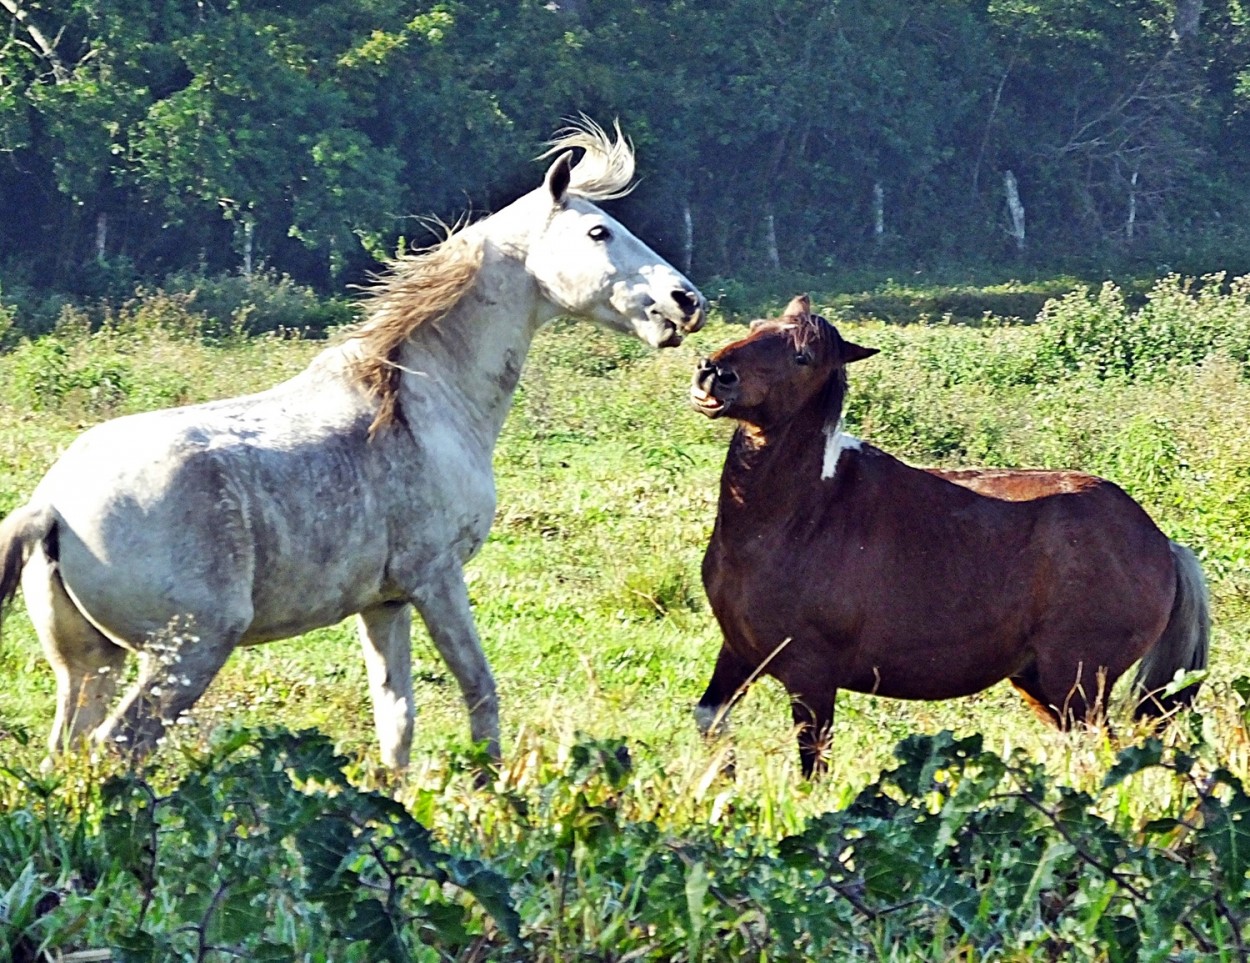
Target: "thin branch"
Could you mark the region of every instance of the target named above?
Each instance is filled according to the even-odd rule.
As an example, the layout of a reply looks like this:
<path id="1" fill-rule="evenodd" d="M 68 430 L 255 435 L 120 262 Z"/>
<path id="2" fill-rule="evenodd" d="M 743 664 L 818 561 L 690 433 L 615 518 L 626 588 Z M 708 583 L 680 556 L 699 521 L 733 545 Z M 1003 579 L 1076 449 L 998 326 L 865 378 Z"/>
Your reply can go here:
<path id="1" fill-rule="evenodd" d="M 192 927 L 197 932 L 197 961 L 204 959 L 206 954 L 214 948 L 209 946 L 207 938 L 207 933 L 211 919 L 231 887 L 230 882 L 222 882 L 214 893 L 209 905 L 206 909 L 199 924 Z"/>
<path id="2" fill-rule="evenodd" d="M 1237 958 L 1244 962 L 1250 959 L 1247 948 L 1242 936 L 1242 922 L 1227 904 L 1222 894 L 1216 893 L 1214 897 L 1215 903 L 1220 913 L 1224 917 L 1231 927 Z"/>
<path id="3" fill-rule="evenodd" d="M 1022 791 L 1014 795 L 1048 818 L 1056 830 L 1072 848 L 1077 857 L 1129 892 L 1134 898 L 1143 903 L 1148 902 L 1149 898 L 1147 893 L 1132 883 L 1125 874 L 1117 872 L 1113 866 L 1108 866 L 1083 848 L 1077 839 L 1070 835 L 1056 815 L 1028 793 Z M 1193 923 L 1186 919 L 1182 918 L 1177 921 L 1189 932 L 1203 952 L 1213 952 L 1217 947 L 1202 934 Z"/>
<path id="4" fill-rule="evenodd" d="M 989 142 L 994 121 L 999 108 L 1004 87 L 1011 73 L 1019 47 L 1018 42 L 999 81 L 994 96 L 989 115 L 987 119 L 981 144 L 974 167 L 972 178 L 973 194 L 977 192 L 979 181 L 979 174 Z"/>
<path id="5" fill-rule="evenodd" d="M 50 42 L 36 25 L 30 21 L 28 14 L 18 4 L 17 0 L 0 0 L 0 6 L 7 10 L 14 20 L 29 35 L 35 46 L 36 52 L 46 60 L 52 69 L 55 82 L 59 84 L 70 80 L 70 75 L 55 49 L 55 41 Z"/>

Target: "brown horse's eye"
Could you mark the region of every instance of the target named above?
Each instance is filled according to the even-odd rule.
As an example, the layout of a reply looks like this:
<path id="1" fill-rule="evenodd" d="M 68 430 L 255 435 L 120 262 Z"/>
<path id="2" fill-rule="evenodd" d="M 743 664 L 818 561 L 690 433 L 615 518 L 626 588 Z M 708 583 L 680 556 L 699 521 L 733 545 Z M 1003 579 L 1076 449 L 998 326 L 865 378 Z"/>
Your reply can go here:
<path id="1" fill-rule="evenodd" d="M 795 356 L 795 363 L 799 365 L 806 365 L 810 363 L 812 359 L 810 352 L 806 351 L 798 351 Z"/>

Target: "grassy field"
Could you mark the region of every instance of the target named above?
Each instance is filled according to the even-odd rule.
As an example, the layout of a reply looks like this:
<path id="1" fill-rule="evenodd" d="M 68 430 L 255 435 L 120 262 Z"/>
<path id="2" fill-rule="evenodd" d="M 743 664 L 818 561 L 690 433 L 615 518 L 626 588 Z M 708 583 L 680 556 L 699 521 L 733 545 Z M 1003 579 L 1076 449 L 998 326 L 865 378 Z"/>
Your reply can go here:
<path id="1" fill-rule="evenodd" d="M 443 847 L 508 878 L 522 943 L 508 944 L 506 921 L 469 885 L 459 897 L 425 893 L 425 903 L 460 907 L 460 931 L 435 913 L 419 937 L 343 936 L 326 909 L 290 917 L 331 936 L 277 938 L 270 931 L 285 918 L 253 892 L 235 908 L 252 929 L 213 931 L 202 899 L 193 911 L 149 881 L 147 901 L 66 884 L 66 860 L 20 861 L 21 831 L 0 831 L 0 935 L 62 949 L 126 943 L 117 933 L 147 931 L 117 959 L 757 959 L 848 958 L 1166 959 L 1215 952 L 1243 960 L 1245 857 L 1224 857 L 1223 836 L 1188 836 L 1223 812 L 1231 851 L 1246 843 L 1233 823 L 1248 771 L 1245 664 L 1250 616 L 1250 302 L 1244 282 L 1162 280 L 1138 308 L 1112 286 L 1051 301 L 1035 324 L 984 316 L 978 323 L 846 321 L 843 333 L 882 352 L 853 371 L 848 414 L 853 432 L 917 464 L 1076 467 L 1111 477 L 1142 502 L 1169 535 L 1198 551 L 1210 579 L 1216 618 L 1211 671 L 1194 715 L 1166 733 L 1162 749 L 1121 720 L 1116 737 L 1044 731 L 1005 683 L 970 699 L 920 704 L 841 694 L 830 777 L 815 786 L 801 782 L 784 693 L 762 680 L 734 715 L 735 779 L 721 773 L 730 745 L 704 746 L 690 719 L 720 642 L 699 581 L 699 563 L 713 522 L 719 472 L 731 425 L 705 421 L 684 402 L 695 359 L 743 330 L 721 317 L 679 349 L 656 354 L 585 325 L 557 325 L 540 334 L 495 458 L 500 501 L 493 535 L 468 572 L 477 621 L 500 686 L 505 766 L 495 786 L 474 790 L 465 714 L 454 682 L 424 637 L 413 641 L 418 713 L 412 772 L 398 782 L 377 773 L 364 671 L 350 623 L 236 654 L 153 769 L 128 777 L 175 801 L 189 779 L 274 750 L 231 736 L 237 726 L 322 730 L 342 755 L 343 793 L 385 790 Z M 253 391 L 299 370 L 321 345 L 283 336 L 205 340 L 179 306 L 155 299 L 123 309 L 98 333 L 69 317 L 54 334 L 0 355 L 0 515 L 19 504 L 70 439 L 89 424 L 123 413 Z M 986 905 L 974 913 L 923 888 L 893 890 L 869 871 L 869 856 L 802 849 L 829 819 L 877 819 L 866 800 L 891 800 L 924 823 L 950 811 L 1002 814 L 1009 794 L 993 787 L 951 809 L 957 786 L 984 786 L 998 759 L 1020 785 L 1035 779 L 1056 847 L 1028 860 L 1029 880 L 997 903 L 988 895 L 1007 869 L 971 873 L 963 884 Z M 12 608 L 0 644 L 0 801 L 9 814 L 36 813 L 59 839 L 76 818 L 90 837 L 111 805 L 86 787 L 118 766 L 80 756 L 49 781 L 35 777 L 52 711 L 52 680 L 22 608 Z M 1169 851 L 1191 879 L 1209 878 L 1221 897 L 1195 896 L 1193 914 L 1155 925 L 1140 903 L 1182 897 L 1148 889 L 1164 870 L 1126 867 L 1136 845 L 1146 860 Z M 27 896 L 57 892 L 61 908 L 14 924 L 15 889 L 31 865 Z M 825 865 L 809 893 L 779 871 L 761 876 L 765 853 L 801 876 Z M 1097 859 L 1079 841 L 1104 827 L 1124 846 Z M 896 811 L 881 824 L 859 821 L 844 840 L 911 826 Z M 880 777 L 899 759 L 925 770 L 924 785 Z M 891 854 L 935 843 L 918 828 L 892 842 Z M 1063 823 L 1069 800 L 1077 798 L 1098 826 Z M 1088 892 L 1072 872 L 1103 866 L 1103 889 Z M 630 890 L 632 859 L 647 853 L 647 888 Z M 269 958 L 246 941 L 261 934 L 286 949 Z M 1005 935 L 1000 931 L 1013 899 L 1029 910 Z M 1011 834 L 1043 833 L 1014 810 Z M 947 730 L 955 735 L 921 743 L 899 741 Z M 919 881 L 938 856 L 913 859 Z M 958 820 L 943 846 L 962 846 Z M 833 864 L 851 882 L 829 883 Z"/>

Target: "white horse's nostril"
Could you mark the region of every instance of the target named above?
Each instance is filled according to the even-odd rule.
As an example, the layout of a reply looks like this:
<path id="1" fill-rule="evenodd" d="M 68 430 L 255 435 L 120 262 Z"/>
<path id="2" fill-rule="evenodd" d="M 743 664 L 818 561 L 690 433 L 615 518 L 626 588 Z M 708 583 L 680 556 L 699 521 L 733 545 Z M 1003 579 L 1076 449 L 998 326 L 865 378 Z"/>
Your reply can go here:
<path id="1" fill-rule="evenodd" d="M 684 289 L 675 289 L 672 293 L 672 298 L 682 312 L 684 316 L 688 318 L 700 309 L 701 298 L 688 290 Z"/>

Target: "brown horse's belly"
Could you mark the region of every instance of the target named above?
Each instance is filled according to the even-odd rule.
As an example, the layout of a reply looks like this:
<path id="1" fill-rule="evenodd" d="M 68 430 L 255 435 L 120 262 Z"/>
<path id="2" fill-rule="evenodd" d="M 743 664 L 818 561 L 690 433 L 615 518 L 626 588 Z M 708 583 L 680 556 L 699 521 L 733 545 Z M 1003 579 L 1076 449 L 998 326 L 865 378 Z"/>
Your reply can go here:
<path id="1" fill-rule="evenodd" d="M 992 645 L 973 639 L 937 647 L 897 644 L 884 651 L 865 642 L 859 646 L 854 660 L 849 663 L 838 686 L 853 691 L 911 700 L 934 700 L 963 697 L 982 691 L 1023 669 L 1033 658 L 1032 650 L 1018 642 Z"/>

